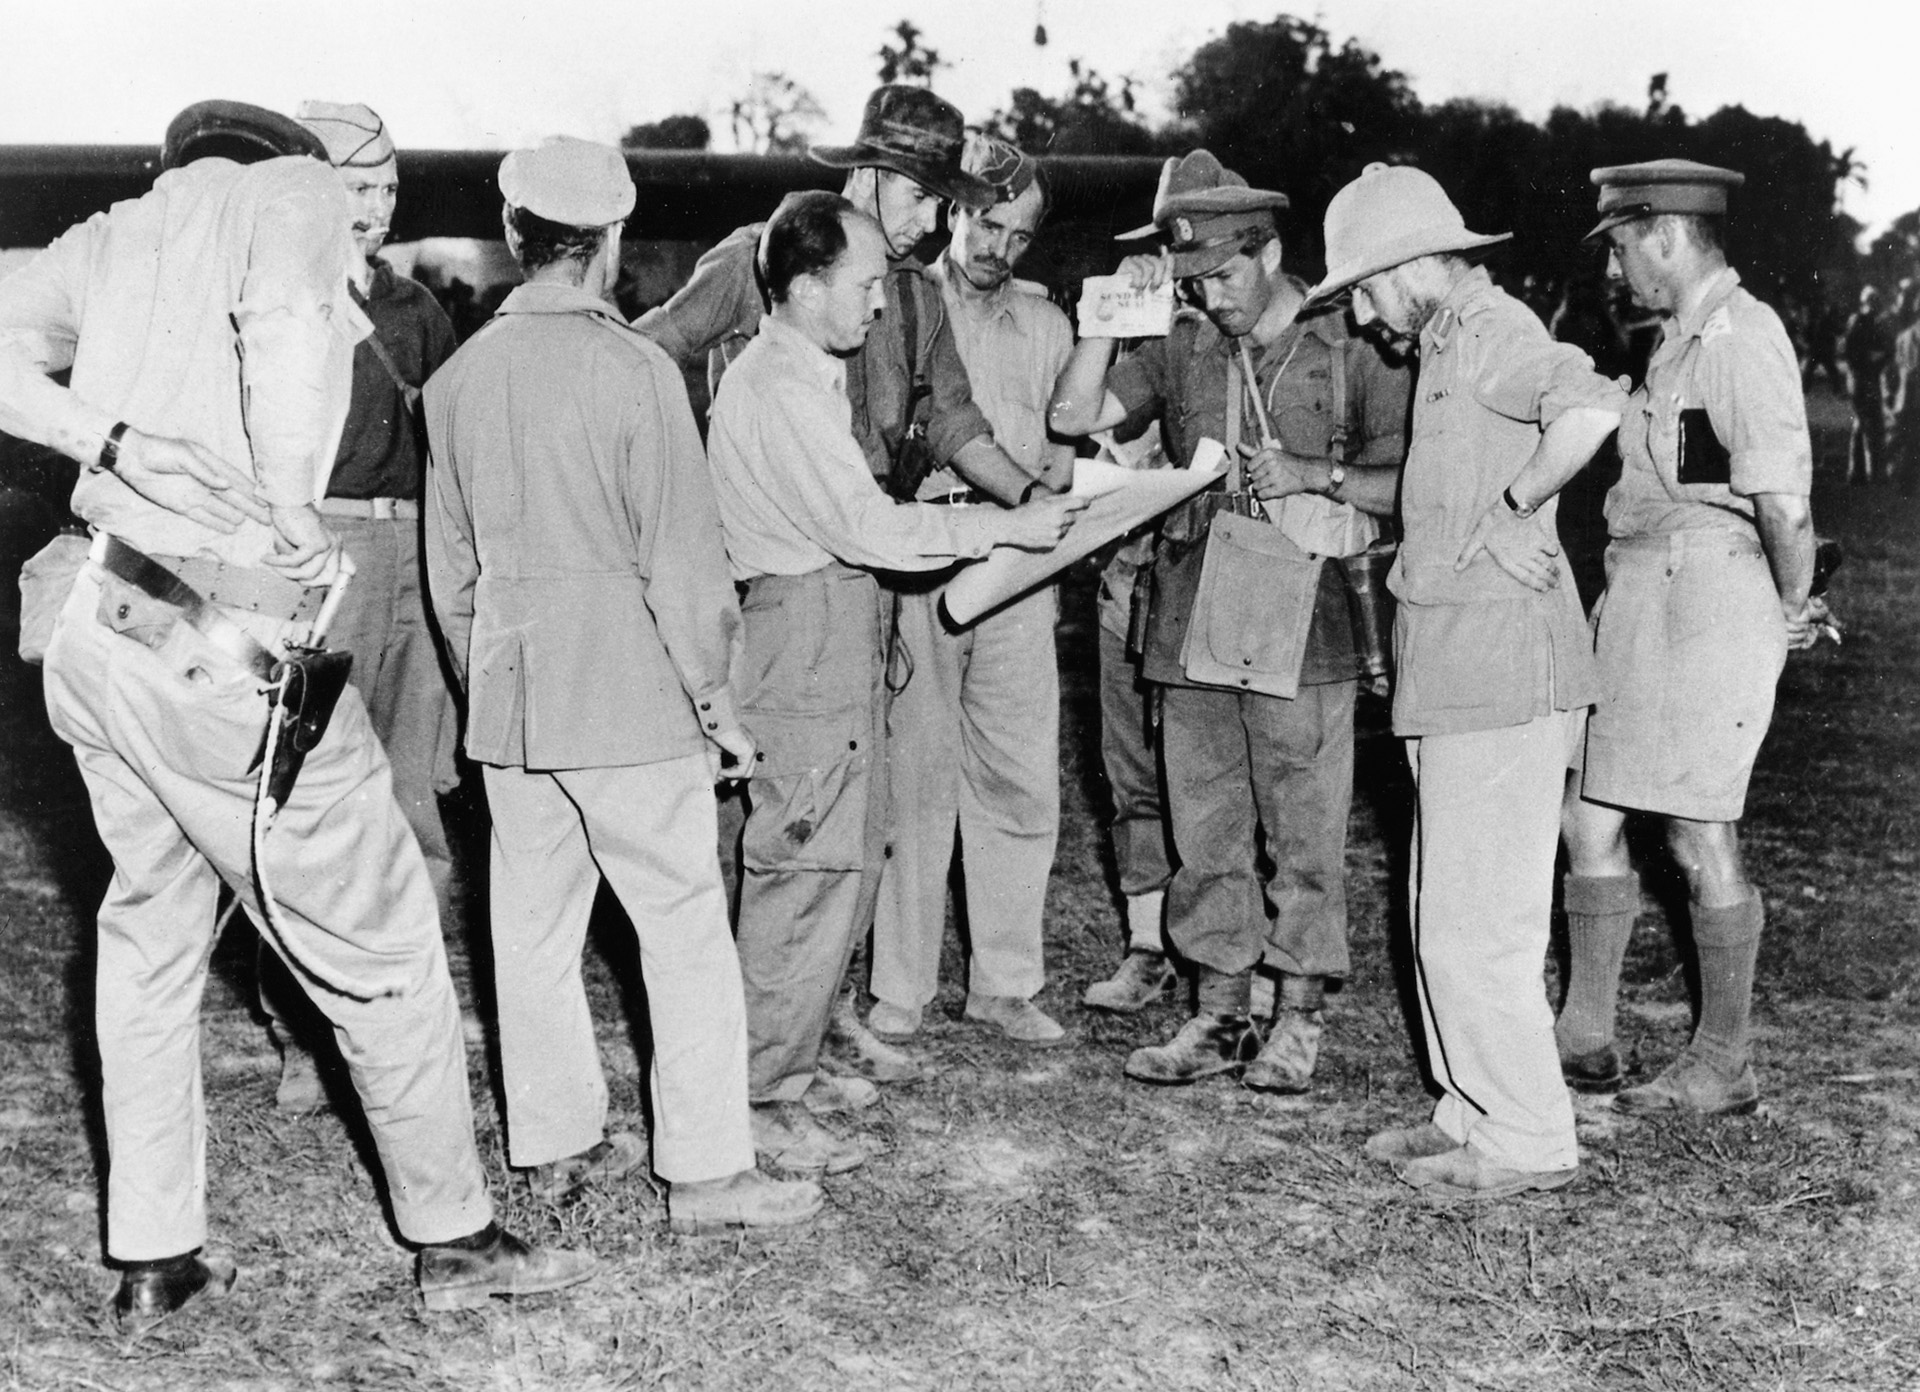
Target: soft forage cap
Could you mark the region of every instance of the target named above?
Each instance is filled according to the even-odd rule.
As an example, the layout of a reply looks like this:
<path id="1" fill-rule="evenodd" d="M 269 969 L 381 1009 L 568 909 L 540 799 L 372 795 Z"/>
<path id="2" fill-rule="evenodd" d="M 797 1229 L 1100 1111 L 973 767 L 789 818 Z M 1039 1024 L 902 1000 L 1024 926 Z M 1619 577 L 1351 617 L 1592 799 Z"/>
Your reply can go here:
<path id="1" fill-rule="evenodd" d="M 337 103 L 315 100 L 302 102 L 294 117 L 325 144 L 329 162 L 334 166 L 376 167 L 394 158 L 397 151 L 382 118 L 367 105 L 356 103 Z"/>
<path id="2" fill-rule="evenodd" d="M 621 151 L 604 144 L 557 134 L 534 147 L 510 152 L 502 161 L 497 178 L 505 202 L 558 224 L 585 228 L 602 227 L 625 220 L 636 204 L 636 189 Z"/>

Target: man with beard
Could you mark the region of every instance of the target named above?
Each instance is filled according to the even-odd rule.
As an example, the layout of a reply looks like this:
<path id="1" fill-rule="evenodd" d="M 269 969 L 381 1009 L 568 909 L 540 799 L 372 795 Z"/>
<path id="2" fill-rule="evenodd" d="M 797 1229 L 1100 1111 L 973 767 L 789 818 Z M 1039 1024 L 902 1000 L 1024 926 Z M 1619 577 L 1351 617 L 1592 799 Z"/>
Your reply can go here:
<path id="1" fill-rule="evenodd" d="M 1306 625 L 1293 698 L 1191 681 L 1180 657 L 1192 616 L 1201 543 L 1215 514 L 1235 500 L 1231 489 L 1215 488 L 1163 522 L 1142 672 L 1159 690 L 1169 817 L 1178 865 L 1166 895 L 1167 933 L 1177 953 L 1197 966 L 1197 1011 L 1168 1044 L 1136 1050 L 1125 1065 L 1129 1078 L 1177 1085 L 1243 1069 L 1246 1086 L 1284 1093 L 1307 1092 L 1318 1061 L 1326 985 L 1349 971 L 1344 856 L 1353 772 L 1353 718 L 1357 671 L 1343 570 L 1333 557 L 1363 550 L 1376 533 L 1370 514 L 1392 513 L 1402 456 L 1409 375 L 1367 338 L 1348 334 L 1344 312 L 1308 309 L 1305 284 L 1284 274 L 1275 213 L 1289 202 L 1281 193 L 1253 189 L 1204 150 L 1165 166 L 1150 226 L 1128 236 L 1165 235 L 1169 246 L 1157 257 L 1131 257 L 1124 269 L 1139 286 L 1158 286 L 1173 276 L 1198 308 L 1177 314 L 1171 333 L 1110 368 L 1112 340 L 1083 339 L 1055 390 L 1049 420 L 1061 434 L 1088 435 L 1151 407 L 1162 414 L 1178 465 L 1190 465 L 1204 440 L 1222 444 L 1258 499 L 1278 504 L 1275 545 L 1313 572 L 1292 614 L 1266 596 L 1234 597 L 1250 606 L 1267 605 L 1258 621 L 1274 633 L 1293 621 Z M 1263 960 L 1282 974 L 1273 1023 L 1250 1017 L 1253 971 Z M 1303 497 L 1327 503 L 1320 527 L 1297 529 L 1283 501 Z M 1259 839 L 1274 866 L 1263 899 Z M 1140 977 L 1164 976 L 1165 965 L 1148 961 Z"/>
<path id="2" fill-rule="evenodd" d="M 1429 1122 L 1376 1134 L 1365 1149 L 1435 1199 L 1488 1199 L 1570 1183 L 1577 1174 L 1577 1141 L 1540 974 L 1548 938 L 1563 771 L 1596 687 L 1588 635 L 1573 576 L 1555 537 L 1553 496 L 1618 425 L 1626 396 L 1577 347 L 1553 342 L 1536 316 L 1466 257 L 1509 236 L 1473 234 L 1436 180 L 1418 169 L 1373 164 L 1335 196 L 1325 217 L 1329 273 L 1312 294 L 1317 303 L 1352 288 L 1354 319 L 1398 340 L 1419 342 L 1420 374 L 1401 499 L 1403 542 L 1389 583 L 1397 599 L 1393 728 L 1404 740 L 1417 791 L 1408 900 L 1428 1061 L 1443 1094 Z"/>
<path id="3" fill-rule="evenodd" d="M 1043 984 L 1042 912 L 1059 827 L 1058 690 L 1054 637 L 1057 604 L 1053 586 L 1040 587 L 956 634 L 940 617 L 942 585 L 914 587 L 898 597 L 897 633 L 912 675 L 891 704 L 888 778 L 894 837 L 882 874 L 874 925 L 871 1026 L 886 1036 L 911 1036 L 936 992 L 950 873 L 958 831 L 970 965 L 965 1016 L 1028 1046 L 1058 1044 L 1065 1031 L 1031 1001 Z M 993 427 L 994 439 L 1040 488 L 1056 492 L 1071 483 L 1072 449 L 1049 442 L 1044 407 L 1073 343 L 1068 319 L 1037 290 L 1013 282 L 1013 265 L 1028 248 L 1046 211 L 1047 192 L 1037 164 L 1010 145 L 981 135 L 970 141 L 962 167 L 990 184 L 997 200 L 985 209 L 954 205 L 952 242 L 933 270 L 974 396 Z M 986 502 L 949 469 L 931 473 L 914 495 L 921 501 L 962 509 Z"/>

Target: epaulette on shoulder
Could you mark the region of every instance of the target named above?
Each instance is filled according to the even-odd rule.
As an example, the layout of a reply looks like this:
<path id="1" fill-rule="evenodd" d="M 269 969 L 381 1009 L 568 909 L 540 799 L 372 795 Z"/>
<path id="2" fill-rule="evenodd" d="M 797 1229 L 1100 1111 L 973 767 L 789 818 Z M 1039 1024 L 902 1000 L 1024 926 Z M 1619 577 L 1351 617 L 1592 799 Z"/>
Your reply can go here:
<path id="1" fill-rule="evenodd" d="M 1049 298 L 1049 293 L 1047 287 L 1039 283 L 1017 278 L 1010 280 L 1010 285 L 1016 292 L 1043 299 Z"/>

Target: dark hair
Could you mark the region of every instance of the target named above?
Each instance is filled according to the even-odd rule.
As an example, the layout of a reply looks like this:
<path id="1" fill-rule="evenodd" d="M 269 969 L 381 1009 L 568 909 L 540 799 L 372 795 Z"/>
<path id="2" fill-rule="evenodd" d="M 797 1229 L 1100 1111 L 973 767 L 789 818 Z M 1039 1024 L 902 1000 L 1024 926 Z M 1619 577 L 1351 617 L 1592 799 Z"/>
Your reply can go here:
<path id="1" fill-rule="evenodd" d="M 584 264 L 592 259 L 602 242 L 606 229 L 577 227 L 548 220 L 520 206 L 508 205 L 507 219 L 517 239 L 516 258 L 523 271 L 528 273 L 557 262 L 569 260 Z"/>
<path id="2" fill-rule="evenodd" d="M 836 263 L 849 245 L 843 218 L 858 212 L 852 203 L 839 194 L 818 190 L 789 193 L 779 204 L 762 233 L 756 260 L 760 278 L 772 304 L 785 303 L 793 281 L 802 275 L 818 275 Z"/>

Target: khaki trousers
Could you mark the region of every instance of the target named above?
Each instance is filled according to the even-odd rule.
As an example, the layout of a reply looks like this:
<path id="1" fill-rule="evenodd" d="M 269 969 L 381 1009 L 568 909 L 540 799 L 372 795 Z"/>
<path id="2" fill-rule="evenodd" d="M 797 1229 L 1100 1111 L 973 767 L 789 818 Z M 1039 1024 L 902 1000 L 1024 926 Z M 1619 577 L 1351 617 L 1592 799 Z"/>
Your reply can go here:
<path id="1" fill-rule="evenodd" d="M 526 1168 L 584 1152 L 604 1137 L 609 1095 L 581 973 L 582 951 L 596 892 L 603 874 L 627 912 L 637 938 L 653 1043 L 650 1073 L 655 1171 L 664 1181 L 683 1183 L 721 1178 L 753 1167 L 746 1103 L 746 1035 L 738 958 L 730 935 L 716 849 L 715 801 L 706 757 L 696 754 L 645 765 L 553 771 L 483 767 L 492 819 L 491 922 L 510 1163 Z"/>
<path id="2" fill-rule="evenodd" d="M 899 596 L 898 634 L 911 662 L 911 677 L 890 703 L 887 738 L 892 853 L 884 860 L 874 921 L 872 991 L 877 998 L 905 1007 L 925 1006 L 936 994 L 956 833 L 960 843 L 972 994 L 1028 999 L 1044 985 L 1042 918 L 1059 829 L 1059 688 L 1054 638 L 1057 603 L 1051 586 L 1025 597 L 958 633 L 947 630 L 938 609 L 942 589 Z"/>
<path id="3" fill-rule="evenodd" d="M 1577 1162 L 1573 1110 L 1561 1073 L 1542 973 L 1547 947 L 1565 768 L 1581 727 L 1580 712 L 1556 712 L 1516 727 L 1407 739 L 1405 744 L 1417 791 L 1410 878 L 1410 907 L 1419 994 L 1429 1065 L 1443 1093 L 1432 1118 L 1439 1128 L 1499 1166 L 1539 1172 L 1573 1167 Z"/>
<path id="4" fill-rule="evenodd" d="M 756 1102 L 797 1100 L 814 1075 L 832 1007 L 857 936 L 867 928 L 884 845 L 885 785 L 873 773 L 884 766 L 883 628 L 880 590 L 872 575 L 836 565 L 796 577 L 763 576 L 750 582 L 742 606 L 744 640 L 741 678 L 735 682 L 743 721 L 758 745 L 760 758 L 748 791 L 750 809 L 742 840 L 742 875 L 737 936 L 747 1007 L 751 1099 Z"/>
<path id="5" fill-rule="evenodd" d="M 1120 892 L 1128 898 L 1165 889 L 1173 874 L 1171 835 L 1165 811 L 1157 748 L 1159 741 L 1152 706 L 1152 688 L 1141 679 L 1138 662 L 1128 655 L 1126 637 L 1102 626 L 1098 632 L 1101 718 L 1101 756 L 1112 806 L 1110 828 Z"/>
<path id="6" fill-rule="evenodd" d="M 1242 973 L 1262 961 L 1289 974 L 1345 977 L 1350 969 L 1345 881 L 1345 851 L 1353 782 L 1355 681 L 1301 687 L 1293 699 L 1215 688 L 1163 687 L 1161 734 L 1170 822 L 1178 864 L 1167 895 L 1168 937 L 1182 956 L 1220 973 Z M 1263 889 L 1258 861 L 1262 843 L 1274 870 Z"/>
<path id="7" fill-rule="evenodd" d="M 51 726 L 74 750 L 115 872 L 97 922 L 96 1023 L 108 1148 L 108 1253 L 121 1261 L 158 1259 L 191 1250 L 205 1242 L 205 1124 L 199 1063 L 199 1009 L 212 947 L 217 883 L 225 880 L 332 1025 L 373 1136 L 398 1230 L 414 1243 L 446 1242 L 484 1228 L 492 1213 L 474 1141 L 463 1044 L 426 867 L 392 793 L 390 771 L 357 693 L 349 687 L 266 841 L 266 865 L 286 935 L 260 922 L 250 863 L 254 762 L 268 714 L 258 681 L 182 622 L 151 623 L 120 632 L 111 627 L 130 591 L 110 581 L 88 564 L 67 600 L 46 658 L 45 688 Z M 250 621 L 255 638 L 270 644 L 286 626 Z"/>

